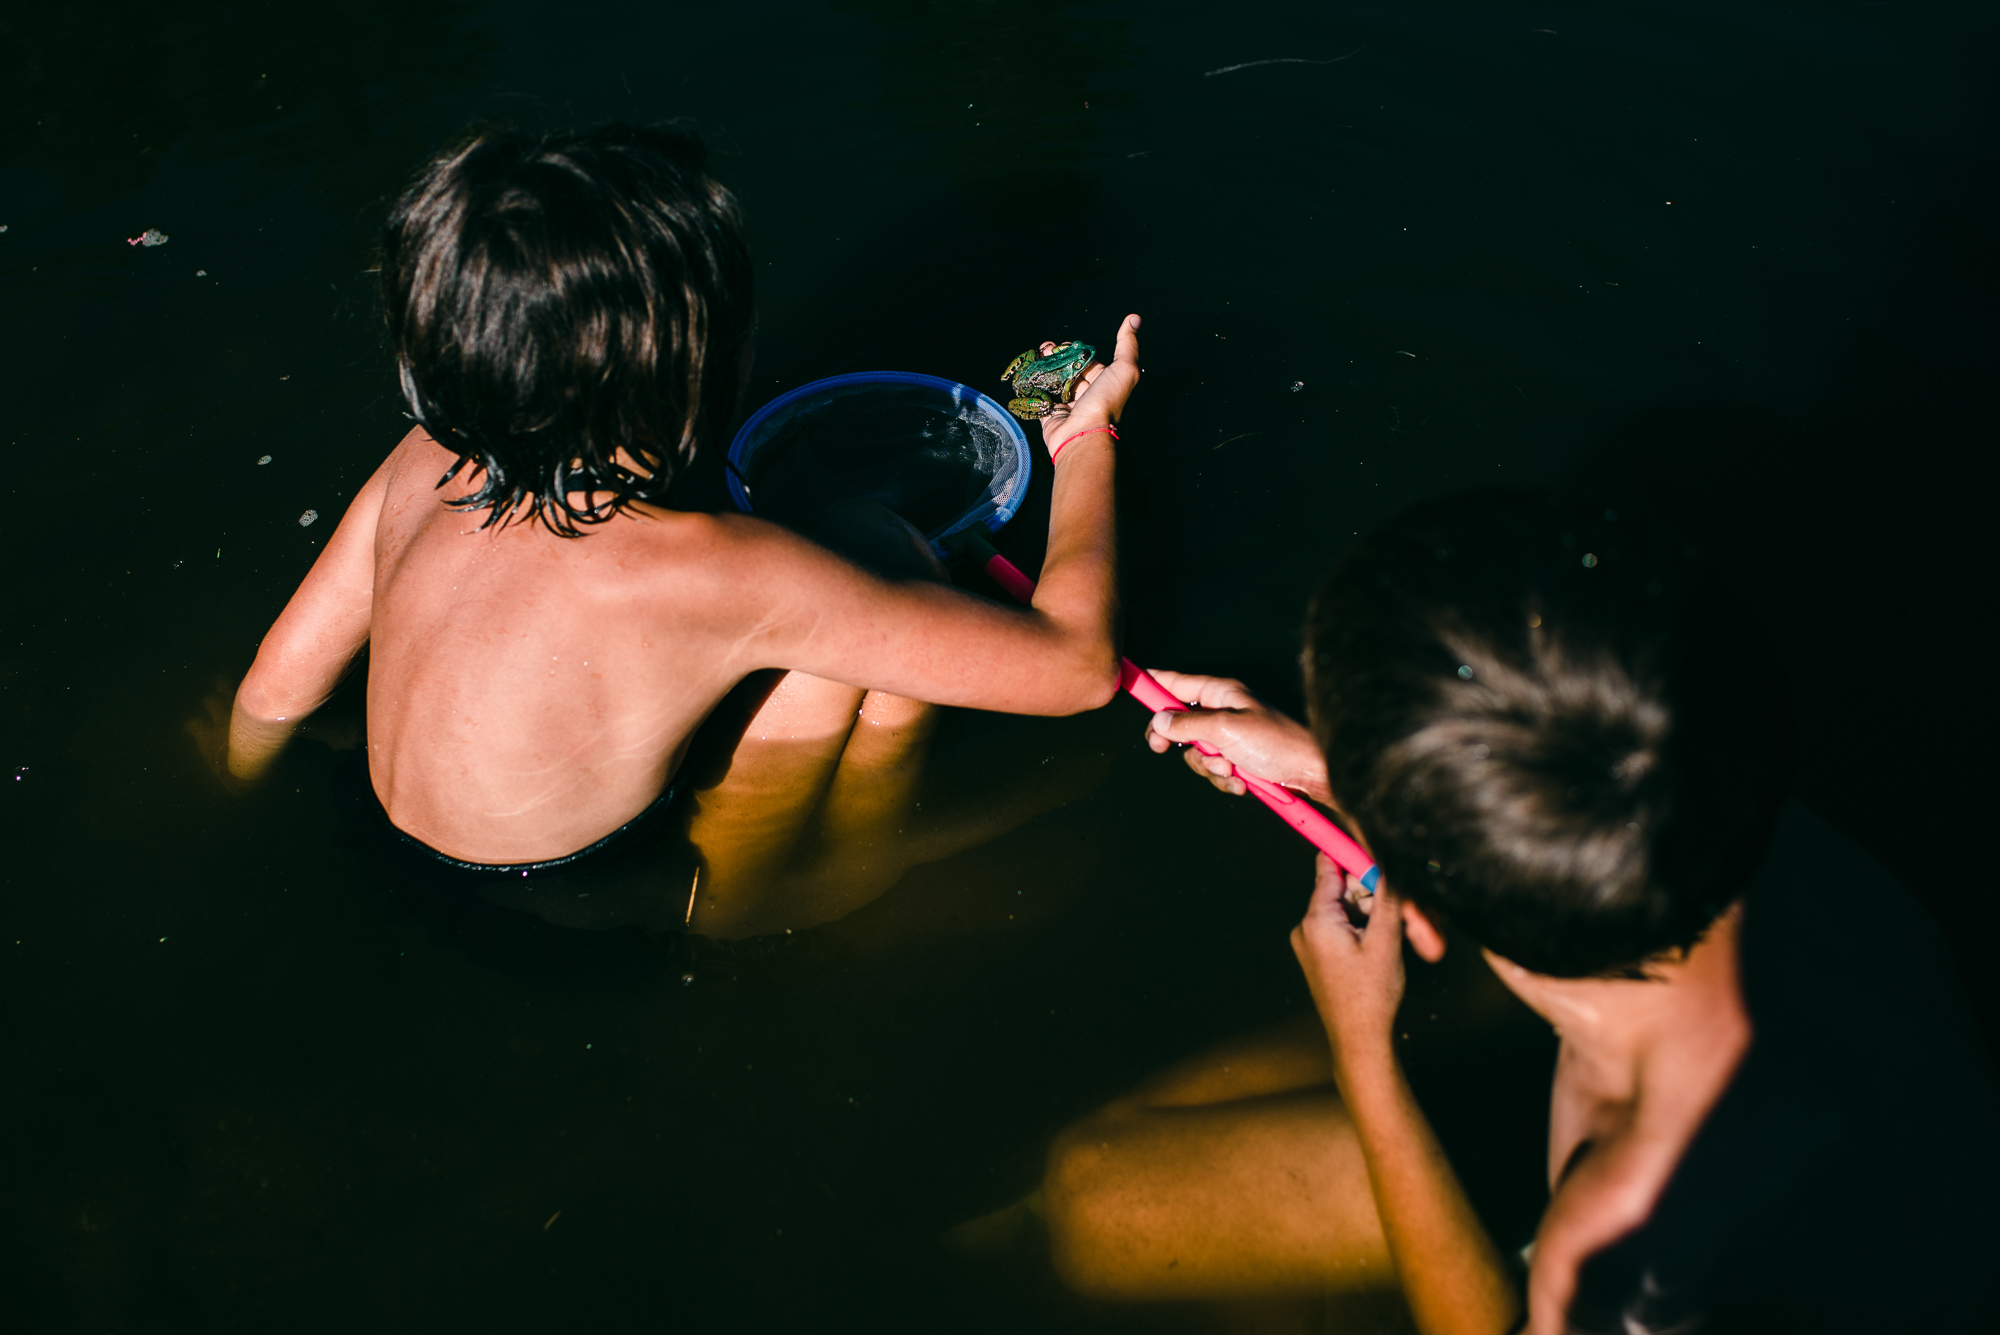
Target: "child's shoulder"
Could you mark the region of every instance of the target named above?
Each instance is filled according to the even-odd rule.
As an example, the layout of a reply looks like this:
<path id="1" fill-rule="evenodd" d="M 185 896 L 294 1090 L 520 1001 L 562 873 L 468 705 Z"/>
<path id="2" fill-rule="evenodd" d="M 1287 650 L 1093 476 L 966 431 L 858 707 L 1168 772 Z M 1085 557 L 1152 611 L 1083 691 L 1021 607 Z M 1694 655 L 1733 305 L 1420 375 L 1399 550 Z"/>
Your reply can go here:
<path id="1" fill-rule="evenodd" d="M 590 547 L 652 548 L 656 557 L 694 547 L 702 550 L 767 542 L 776 527 L 741 515 L 684 511 L 638 502 L 603 524 L 582 525 L 577 537 L 560 537 L 521 511 L 491 530 L 495 534 L 512 532 L 517 537 L 547 538 L 557 544 L 583 543 Z M 420 501 L 429 508 L 451 511 L 472 520 L 472 527 L 485 528 L 486 512 L 461 509 L 452 505 L 479 490 L 483 480 L 477 465 L 438 443 L 422 426 L 413 426 L 386 457 L 377 474 L 386 481 L 390 503 Z"/>
<path id="2" fill-rule="evenodd" d="M 677 510 L 638 502 L 602 523 L 582 525 L 577 537 L 560 537 L 533 519 L 518 515 L 504 525 L 483 527 L 487 514 L 452 508 L 449 502 L 472 494 L 480 485 L 470 464 L 457 469 L 460 457 L 415 427 L 398 444 L 379 469 L 383 534 L 392 549 L 422 552 L 407 573 L 456 571 L 473 553 L 457 544 L 471 537 L 481 549 L 477 562 L 496 580 L 567 584 L 576 595 L 639 596 L 649 604 L 686 613 L 694 601 L 713 601 L 716 612 L 750 614 L 809 585 L 832 555 L 783 528 L 750 515 Z"/>
<path id="3" fill-rule="evenodd" d="M 756 587 L 789 572 L 801 572 L 830 558 L 830 553 L 783 527 L 757 517 L 733 512 L 682 511 L 640 504 L 604 528 L 617 532 L 620 542 L 640 545 L 652 562 L 678 570 L 699 569 L 710 581 Z M 596 534 L 588 531 L 580 541 L 588 541 Z"/>

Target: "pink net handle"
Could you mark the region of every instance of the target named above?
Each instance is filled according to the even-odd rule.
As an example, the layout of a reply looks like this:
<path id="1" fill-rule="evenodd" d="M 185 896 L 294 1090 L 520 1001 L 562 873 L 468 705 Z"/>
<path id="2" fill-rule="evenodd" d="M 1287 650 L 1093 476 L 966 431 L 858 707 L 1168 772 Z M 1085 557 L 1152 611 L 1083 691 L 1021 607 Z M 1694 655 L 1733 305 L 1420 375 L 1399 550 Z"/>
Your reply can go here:
<path id="1" fill-rule="evenodd" d="M 1372 892 L 1379 882 L 1379 869 L 1364 849 L 1319 809 L 1290 790 L 1232 765 L 1232 773 L 1244 782 L 1248 791 L 1279 817 Z M 1121 660 L 1120 687 L 1151 711 L 1185 712 L 1191 708 L 1127 658 Z M 1015 601 L 1030 605 L 1037 584 L 979 537 L 972 544 L 989 577 Z M 1220 752 L 1198 741 L 1192 745 L 1204 755 L 1215 756 Z"/>

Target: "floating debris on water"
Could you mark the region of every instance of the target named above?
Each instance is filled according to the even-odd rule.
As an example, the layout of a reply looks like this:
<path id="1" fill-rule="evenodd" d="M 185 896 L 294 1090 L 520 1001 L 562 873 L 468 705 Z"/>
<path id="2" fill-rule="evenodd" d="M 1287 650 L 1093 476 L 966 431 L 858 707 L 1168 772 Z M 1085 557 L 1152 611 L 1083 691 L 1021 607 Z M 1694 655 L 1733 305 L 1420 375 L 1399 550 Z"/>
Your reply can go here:
<path id="1" fill-rule="evenodd" d="M 200 277 L 207 276 L 207 272 L 205 269 L 197 270 L 197 271 L 195 276 Z"/>
<path id="2" fill-rule="evenodd" d="M 691 973 L 684 973 L 681 977 L 681 981 L 684 986 L 691 985 L 694 980 L 694 975 Z"/>
<path id="3" fill-rule="evenodd" d="M 1295 381 L 1291 386 L 1291 391 L 1295 393 L 1300 392 L 1304 387 L 1304 381 Z"/>
<path id="4" fill-rule="evenodd" d="M 1289 58 L 1271 58 L 1240 63 L 1204 72 L 1203 77 L 1213 77 L 1243 69 L 1278 64 L 1300 64 L 1324 66 L 1343 62 L 1359 54 L 1365 48 L 1358 48 L 1340 57 L 1327 59 Z"/>
<path id="5" fill-rule="evenodd" d="M 9 225 L 4 224 L 0 224 L 0 233 L 6 233 L 9 229 Z"/>
<path id="6" fill-rule="evenodd" d="M 299 518 L 298 522 L 299 526 L 305 527 L 309 526 L 316 521 L 319 516 L 317 511 L 312 509 L 306 509 Z"/>
<path id="7" fill-rule="evenodd" d="M 141 245 L 149 248 L 166 244 L 170 238 L 156 228 L 148 228 L 140 236 L 128 239 L 128 245 Z"/>
<path id="8" fill-rule="evenodd" d="M 258 466 L 269 465 L 273 460 L 273 456 L 268 454 L 259 458 L 257 461 Z"/>

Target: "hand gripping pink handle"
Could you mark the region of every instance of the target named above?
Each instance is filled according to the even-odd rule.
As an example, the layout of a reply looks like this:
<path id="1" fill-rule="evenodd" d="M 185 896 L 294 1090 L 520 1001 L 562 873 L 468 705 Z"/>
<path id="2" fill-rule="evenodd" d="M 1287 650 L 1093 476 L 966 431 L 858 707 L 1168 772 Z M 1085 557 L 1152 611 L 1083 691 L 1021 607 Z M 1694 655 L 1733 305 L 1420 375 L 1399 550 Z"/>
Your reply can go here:
<path id="1" fill-rule="evenodd" d="M 1361 847 L 1317 808 L 1281 785 L 1247 773 L 1232 765 L 1232 774 L 1242 780 L 1252 795 L 1372 892 L 1379 881 L 1379 868 Z M 1024 604 L 1030 603 L 1037 585 L 996 550 L 974 529 L 957 536 L 982 564 L 987 574 L 1011 597 Z M 1128 659 L 1121 659 L 1120 687 L 1151 711 L 1187 711 L 1190 707 L 1167 690 L 1156 679 Z M 1208 756 L 1221 754 L 1203 742 L 1194 742 L 1195 749 Z"/>
<path id="2" fill-rule="evenodd" d="M 1231 773 L 1242 781 L 1252 795 L 1345 870 L 1356 876 L 1366 890 L 1374 890 L 1379 880 L 1379 869 L 1363 849 L 1316 807 L 1283 786 L 1248 773 L 1232 764 Z M 1121 659 L 1121 688 L 1150 710 L 1181 712 L 1190 708 L 1129 659 Z M 1199 740 L 1191 744 L 1202 754 L 1215 757 L 1221 752 Z"/>

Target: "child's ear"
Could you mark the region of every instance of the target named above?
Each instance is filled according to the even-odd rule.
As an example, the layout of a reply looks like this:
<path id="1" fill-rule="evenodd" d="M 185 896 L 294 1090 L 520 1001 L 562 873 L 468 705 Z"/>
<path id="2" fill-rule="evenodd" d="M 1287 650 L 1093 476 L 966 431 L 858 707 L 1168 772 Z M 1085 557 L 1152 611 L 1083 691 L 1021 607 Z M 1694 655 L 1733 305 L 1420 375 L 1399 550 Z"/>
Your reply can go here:
<path id="1" fill-rule="evenodd" d="M 1443 935 L 1418 906 L 1406 900 L 1402 904 L 1404 935 L 1420 957 L 1428 963 L 1437 963 L 1443 956 L 1447 947 Z"/>

